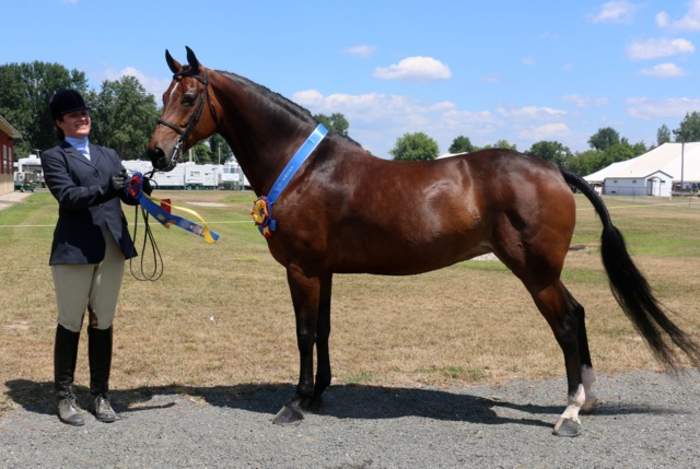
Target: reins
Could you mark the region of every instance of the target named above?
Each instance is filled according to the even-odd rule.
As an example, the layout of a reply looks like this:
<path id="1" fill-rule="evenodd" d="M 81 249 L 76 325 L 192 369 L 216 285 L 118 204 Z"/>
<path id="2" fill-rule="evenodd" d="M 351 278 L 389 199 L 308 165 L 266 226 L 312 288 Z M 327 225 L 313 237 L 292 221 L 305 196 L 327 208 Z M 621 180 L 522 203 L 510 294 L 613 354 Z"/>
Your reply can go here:
<path id="1" fill-rule="evenodd" d="M 156 242 L 149 223 L 149 214 L 142 205 L 138 204 L 135 208 L 134 229 L 132 241 L 134 245 L 136 244 L 138 228 L 139 211 L 141 211 L 145 228 L 139 266 L 140 272 L 140 277 L 134 272 L 133 261 L 133 257 L 129 259 L 129 269 L 133 278 L 140 281 L 156 281 L 162 277 L 164 270 L 164 265 L 162 256 Z M 151 271 L 147 272 L 145 263 L 147 246 L 149 246 L 152 253 L 153 267 Z M 155 171 L 151 171 L 142 177 L 149 178 Z"/>

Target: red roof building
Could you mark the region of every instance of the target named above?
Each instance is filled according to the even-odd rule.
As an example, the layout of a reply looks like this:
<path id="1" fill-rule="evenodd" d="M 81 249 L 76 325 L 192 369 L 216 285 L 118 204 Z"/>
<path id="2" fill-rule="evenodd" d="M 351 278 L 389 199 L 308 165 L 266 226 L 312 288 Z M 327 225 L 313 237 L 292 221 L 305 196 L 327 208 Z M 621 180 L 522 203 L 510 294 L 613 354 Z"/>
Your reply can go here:
<path id="1" fill-rule="evenodd" d="M 0 115 L 0 194 L 3 194 L 14 191 L 13 173 L 14 151 L 14 141 L 22 138 L 21 134 L 15 129 Z"/>

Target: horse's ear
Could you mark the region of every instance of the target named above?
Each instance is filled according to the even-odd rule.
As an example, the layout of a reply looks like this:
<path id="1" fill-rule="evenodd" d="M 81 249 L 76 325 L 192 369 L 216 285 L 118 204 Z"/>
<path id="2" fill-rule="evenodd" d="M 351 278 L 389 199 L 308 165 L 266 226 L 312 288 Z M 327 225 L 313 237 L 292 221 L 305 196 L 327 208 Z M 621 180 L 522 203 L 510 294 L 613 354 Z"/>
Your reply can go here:
<path id="1" fill-rule="evenodd" d="M 186 47 L 188 64 L 190 65 L 191 69 L 194 74 L 198 74 L 199 72 L 200 63 L 199 62 L 193 51 L 187 46 Z"/>
<path id="2" fill-rule="evenodd" d="M 166 61 L 170 69 L 173 73 L 174 74 L 178 73 L 181 71 L 182 67 L 170 54 L 168 50 L 166 48 Z"/>

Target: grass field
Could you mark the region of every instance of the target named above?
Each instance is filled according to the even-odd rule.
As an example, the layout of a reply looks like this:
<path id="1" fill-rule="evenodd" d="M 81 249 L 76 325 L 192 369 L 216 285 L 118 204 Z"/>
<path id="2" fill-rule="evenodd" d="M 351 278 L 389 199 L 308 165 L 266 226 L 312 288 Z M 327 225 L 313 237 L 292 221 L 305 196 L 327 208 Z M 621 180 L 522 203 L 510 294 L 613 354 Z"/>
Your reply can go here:
<path id="1" fill-rule="evenodd" d="M 176 227 L 152 226 L 164 263 L 163 277 L 155 283 L 136 280 L 126 271 L 115 326 L 115 349 L 111 385 L 117 390 L 295 383 L 299 375 L 293 313 L 284 269 L 272 259 L 250 216 L 254 196 L 251 192 L 196 191 L 158 193 L 179 205 L 197 211 L 222 238 L 213 245 Z M 408 277 L 384 277 L 364 275 L 335 275 L 332 309 L 331 357 L 335 382 L 380 384 L 386 386 L 460 386 L 497 383 L 520 378 L 564 377 L 563 358 L 551 332 L 519 281 L 498 261 L 472 260 L 432 273 Z M 0 213 L 0 413 L 16 405 L 18 392 L 45 394 L 23 397 L 23 402 L 51 397 L 53 346 L 56 319 L 54 294 L 48 259 L 58 205 L 48 192 L 40 191 Z M 625 235 L 633 257 L 679 325 L 700 340 L 700 314 L 698 310 L 700 251 L 700 199 L 606 198 L 613 220 Z M 640 369 L 659 369 L 650 352 L 616 304 L 608 288 L 597 248 L 601 226 L 587 200 L 578 197 L 578 224 L 572 244 L 586 248 L 570 252 L 562 279 L 587 312 L 590 345 L 597 373 L 615 373 Z M 83 334 L 76 376 L 77 386 L 89 385 L 85 335 Z M 147 265 L 153 258 L 148 249 L 142 253 L 143 226 L 140 221 L 137 245 Z M 124 208 L 133 230 L 134 208 Z"/>

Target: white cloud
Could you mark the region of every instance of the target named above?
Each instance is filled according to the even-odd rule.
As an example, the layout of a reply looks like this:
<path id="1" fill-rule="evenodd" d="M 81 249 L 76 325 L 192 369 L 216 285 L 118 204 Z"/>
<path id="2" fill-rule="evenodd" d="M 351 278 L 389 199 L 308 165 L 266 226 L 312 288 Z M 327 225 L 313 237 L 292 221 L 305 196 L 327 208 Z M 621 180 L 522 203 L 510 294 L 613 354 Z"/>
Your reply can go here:
<path id="1" fill-rule="evenodd" d="M 501 115 L 508 118 L 520 120 L 549 120 L 559 118 L 567 114 L 566 111 L 559 110 L 548 107 L 538 107 L 531 106 L 514 109 L 509 109 L 499 108 L 496 112 Z"/>
<path id="2" fill-rule="evenodd" d="M 558 33 L 554 33 L 549 31 L 547 31 L 540 35 L 541 40 L 542 39 L 547 40 L 558 40 L 560 39 L 560 35 Z"/>
<path id="3" fill-rule="evenodd" d="M 125 76 L 134 76 L 145 89 L 147 93 L 154 95 L 158 104 L 162 95 L 167 89 L 172 79 L 162 79 L 148 75 L 132 67 L 127 67 L 118 71 L 107 69 L 103 72 L 103 79 L 111 81 L 115 81 Z"/>
<path id="4" fill-rule="evenodd" d="M 524 129 L 519 132 L 519 136 L 523 139 L 533 142 L 555 140 L 570 136 L 572 133 L 566 124 L 562 123 L 551 123 L 529 129 Z"/>
<path id="5" fill-rule="evenodd" d="M 310 109 L 314 113 L 326 113 L 339 112 L 344 114 L 351 122 L 370 123 L 381 121 L 390 122 L 411 121 L 417 123 L 427 123 L 431 120 L 425 116 L 434 116 L 455 110 L 455 104 L 448 102 L 440 102 L 430 105 L 425 105 L 404 96 L 374 93 L 355 95 L 338 93 L 329 95 L 325 97 L 316 90 L 304 90 L 293 94 L 292 100 L 301 105 Z"/>
<path id="6" fill-rule="evenodd" d="M 533 66 L 535 63 L 535 61 L 533 57 L 531 56 L 527 56 L 522 59 L 522 63 L 527 66 Z"/>
<path id="7" fill-rule="evenodd" d="M 627 112 L 630 116 L 643 119 L 660 118 L 684 118 L 687 113 L 691 113 L 696 111 L 700 111 L 700 98 L 672 98 L 660 100 L 650 100 L 646 98 L 631 98 L 627 100 L 628 108 Z"/>
<path id="8" fill-rule="evenodd" d="M 316 90 L 306 90 L 297 92 L 292 96 L 292 100 L 300 105 L 305 107 L 316 108 L 323 107 L 324 102 L 324 98 L 322 94 Z"/>
<path id="9" fill-rule="evenodd" d="M 642 6 L 623 0 L 613 1 L 604 3 L 595 14 L 589 15 L 589 20 L 593 23 L 627 23 L 632 22 L 634 18 L 634 13 Z"/>
<path id="10" fill-rule="evenodd" d="M 678 21 L 671 21 L 669 15 L 664 10 L 656 15 L 656 24 L 661 28 L 668 29 L 694 31 L 700 31 L 700 0 L 694 0 L 689 3 L 689 9 L 686 15 Z"/>
<path id="11" fill-rule="evenodd" d="M 674 63 L 664 63 L 655 66 L 649 69 L 640 70 L 640 74 L 659 77 L 661 78 L 676 77 L 685 75 L 685 71 Z"/>
<path id="12" fill-rule="evenodd" d="M 571 94 L 562 97 L 561 99 L 562 101 L 574 103 L 578 107 L 583 108 L 587 108 L 600 106 L 607 105 L 609 102 L 608 98 L 603 97 L 595 98 L 587 97 L 575 94 Z"/>
<path id="13" fill-rule="evenodd" d="M 485 74 L 487 75 L 483 75 L 479 78 L 484 82 L 489 83 L 500 83 L 503 79 L 501 75 L 497 74 Z"/>
<path id="14" fill-rule="evenodd" d="M 642 41 L 636 41 L 627 46 L 627 53 L 630 59 L 635 60 L 654 59 L 676 55 L 689 54 L 695 52 L 695 47 L 690 41 L 681 38 L 671 39 L 662 38 L 660 39 L 650 39 Z"/>
<path id="15" fill-rule="evenodd" d="M 534 142 L 544 140 L 560 141 L 574 150 L 579 146 L 585 149 L 587 137 L 581 137 L 571 130 L 574 125 L 569 120 L 576 117 L 573 113 L 550 107 L 531 106 L 516 108 L 501 107 L 494 110 L 460 109 L 454 102 L 444 101 L 429 103 L 420 102 L 407 96 L 372 93 L 356 95 L 338 93 L 325 96 L 315 89 L 294 92 L 291 99 L 309 110 L 313 114 L 321 113 L 329 115 L 335 112 L 341 113 L 350 121 L 349 135 L 367 150 L 379 157 L 390 158 L 389 152 L 395 145 L 397 139 L 407 133 L 424 132 L 437 142 L 441 151 L 445 153 L 455 138 L 461 135 L 468 136 L 477 147 L 492 144 L 501 139 L 506 140 L 524 150 Z"/>
<path id="16" fill-rule="evenodd" d="M 410 80 L 421 81 L 444 80 L 450 79 L 452 74 L 449 68 L 440 61 L 430 57 L 413 57 L 405 58 L 398 63 L 385 68 L 375 68 L 374 75 L 377 78 L 391 80 Z"/>
<path id="17" fill-rule="evenodd" d="M 343 49 L 343 52 L 353 55 L 361 57 L 368 57 L 372 55 L 376 52 L 376 46 L 364 45 L 359 45 L 357 46 L 353 46 Z"/>
<path id="18" fill-rule="evenodd" d="M 425 104 L 405 96 L 374 93 L 358 95 L 342 94 L 333 94 L 326 96 L 315 90 L 305 90 L 293 94 L 292 100 L 307 108 L 314 114 L 319 113 L 328 114 L 336 112 L 342 113 L 350 123 L 349 135 L 365 148 L 380 157 L 389 157 L 388 152 L 394 145 L 397 139 L 406 133 L 425 132 L 437 141 L 442 150 L 446 151 L 454 138 L 460 135 L 467 135 L 475 142 L 481 139 L 487 139 L 498 127 L 507 127 L 490 111 L 459 110 L 454 103 L 447 101 Z"/>

